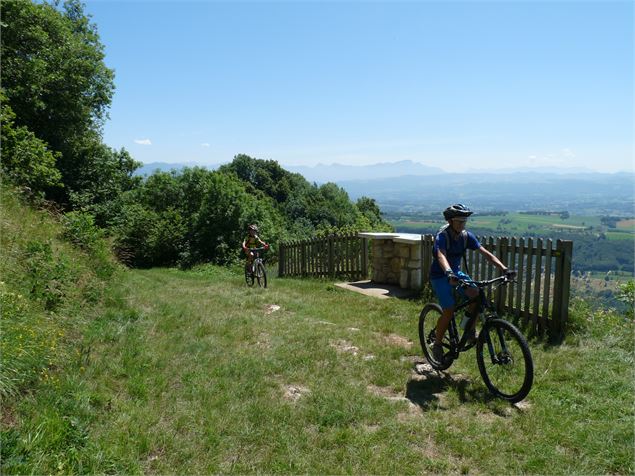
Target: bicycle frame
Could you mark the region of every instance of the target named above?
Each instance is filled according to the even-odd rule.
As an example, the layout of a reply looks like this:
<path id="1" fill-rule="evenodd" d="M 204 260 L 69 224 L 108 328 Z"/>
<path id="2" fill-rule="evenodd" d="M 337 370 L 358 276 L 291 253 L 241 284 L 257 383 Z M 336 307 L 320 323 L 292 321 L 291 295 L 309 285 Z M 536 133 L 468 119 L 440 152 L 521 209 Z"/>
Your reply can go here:
<path id="1" fill-rule="evenodd" d="M 463 286 L 465 287 L 474 284 L 480 291 L 478 295 L 463 302 L 456 306 L 448 327 L 452 357 L 454 359 L 458 358 L 458 354 L 471 348 L 472 345 L 466 346 L 468 338 L 468 330 L 472 328 L 479 316 L 484 320 L 498 317 L 490 301 L 485 295 L 484 288 L 496 284 L 503 285 L 510 281 L 506 276 L 500 276 L 500 277 L 484 281 L 462 280 L 457 287 Z M 459 331 L 456 322 L 457 312 L 476 302 L 480 302 L 477 311 L 469 319 L 461 336 L 459 338 Z M 487 344 L 490 355 L 493 361 L 496 357 L 491 341 L 487 338 Z M 485 311 L 492 311 L 485 316 Z"/>
<path id="2" fill-rule="evenodd" d="M 261 252 L 266 250 L 266 248 L 264 247 L 261 247 L 257 248 L 252 248 L 248 250 L 253 253 L 254 257 L 251 263 L 251 271 L 253 274 L 253 271 L 258 263 L 260 263 L 264 264 L 264 258 L 261 257 Z"/>

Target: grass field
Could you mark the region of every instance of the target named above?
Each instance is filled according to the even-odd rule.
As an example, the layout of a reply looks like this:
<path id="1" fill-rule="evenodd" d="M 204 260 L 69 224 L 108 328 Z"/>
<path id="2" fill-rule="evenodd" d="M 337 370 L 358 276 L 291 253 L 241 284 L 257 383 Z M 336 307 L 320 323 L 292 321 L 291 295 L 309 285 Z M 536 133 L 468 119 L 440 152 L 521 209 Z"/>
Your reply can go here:
<path id="1" fill-rule="evenodd" d="M 163 269 L 125 272 L 107 303 L 86 332 L 77 362 L 12 406 L 9 429 L 4 434 L 3 456 L 5 473 L 201 473 L 420 474 L 424 473 L 547 474 L 633 474 L 633 323 L 605 313 L 592 315 L 583 306 L 572 311 L 576 325 L 563 345 L 551 347 L 534 341 L 531 346 L 536 365 L 535 385 L 527 400 L 515 407 L 491 397 L 480 379 L 473 352 L 464 355 L 446 374 L 414 371 L 421 358 L 416 329 L 421 301 L 381 300 L 341 290 L 326 281 L 271 279 L 269 290 L 246 288 L 239 272 L 208 266 L 192 272 Z"/>

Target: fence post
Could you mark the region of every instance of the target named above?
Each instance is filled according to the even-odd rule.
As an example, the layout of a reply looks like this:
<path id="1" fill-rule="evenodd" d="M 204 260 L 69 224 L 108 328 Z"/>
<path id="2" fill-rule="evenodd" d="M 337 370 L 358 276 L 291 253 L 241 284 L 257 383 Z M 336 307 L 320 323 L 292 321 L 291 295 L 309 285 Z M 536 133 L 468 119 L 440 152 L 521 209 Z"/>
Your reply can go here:
<path id="1" fill-rule="evenodd" d="M 508 253 L 508 237 L 500 237 L 497 241 L 497 246 L 498 258 L 504 265 L 508 266 L 509 262 L 507 255 Z M 497 311 L 502 313 L 505 309 L 505 301 L 506 293 L 505 295 L 506 288 L 502 286 L 498 288 L 496 304 Z"/>
<path id="2" fill-rule="evenodd" d="M 554 306 L 551 330 L 553 337 L 557 338 L 563 336 L 565 324 L 568 318 L 568 308 L 570 288 L 571 261 L 573 244 L 572 241 L 558 239 L 556 249 L 557 257 L 554 284 Z"/>
<path id="3" fill-rule="evenodd" d="M 328 272 L 329 276 L 333 276 L 335 274 L 334 261 L 334 249 L 333 236 L 331 233 L 328 237 Z"/>
<path id="4" fill-rule="evenodd" d="M 363 239 L 362 237 L 362 275 L 361 279 L 367 279 L 368 277 L 368 256 L 369 258 L 368 249 L 368 239 L 364 237 Z"/>
<path id="5" fill-rule="evenodd" d="M 300 263 L 301 269 L 301 276 L 304 277 L 306 276 L 306 260 L 307 256 L 306 251 L 306 246 L 305 241 L 302 241 L 300 245 L 301 265 Z"/>
<path id="6" fill-rule="evenodd" d="M 279 249 L 278 266 L 278 276 L 282 277 L 283 275 L 284 277 L 284 243 L 280 243 Z"/>

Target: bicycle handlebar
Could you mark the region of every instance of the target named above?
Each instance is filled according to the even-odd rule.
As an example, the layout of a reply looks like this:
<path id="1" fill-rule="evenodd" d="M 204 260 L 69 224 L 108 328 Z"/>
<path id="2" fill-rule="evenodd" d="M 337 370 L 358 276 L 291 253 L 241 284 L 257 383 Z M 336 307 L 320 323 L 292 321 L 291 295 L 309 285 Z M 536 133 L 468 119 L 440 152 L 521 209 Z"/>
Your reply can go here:
<path id="1" fill-rule="evenodd" d="M 494 279 L 488 280 L 482 280 L 478 281 L 474 280 L 458 279 L 459 283 L 458 287 L 459 286 L 466 287 L 473 285 L 479 288 L 483 288 L 497 283 L 506 284 L 510 282 L 516 282 L 513 278 L 507 275 L 502 275 Z"/>
<path id="2" fill-rule="evenodd" d="M 269 249 L 269 247 L 259 247 L 255 248 L 249 248 L 247 249 L 251 252 L 258 251 L 265 251 Z"/>

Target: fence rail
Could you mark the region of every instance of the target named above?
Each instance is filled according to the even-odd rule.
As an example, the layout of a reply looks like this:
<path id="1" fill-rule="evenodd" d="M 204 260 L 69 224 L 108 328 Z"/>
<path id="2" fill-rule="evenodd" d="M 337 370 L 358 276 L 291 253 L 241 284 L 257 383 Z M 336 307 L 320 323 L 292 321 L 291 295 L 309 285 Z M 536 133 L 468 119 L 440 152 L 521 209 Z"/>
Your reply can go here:
<path id="1" fill-rule="evenodd" d="M 479 237 L 482 245 L 497 256 L 510 268 L 518 271 L 516 282 L 497 289 L 491 297 L 499 311 L 510 313 L 537 334 L 542 335 L 547 332 L 554 336 L 563 334 L 568 317 L 572 250 L 572 241 L 535 238 Z M 369 269 L 372 265 L 369 259 L 368 239 L 349 234 L 281 244 L 279 255 L 279 276 L 318 277 L 333 277 L 355 279 L 366 279 L 369 275 Z M 496 276 L 494 267 L 479 253 L 469 249 L 466 257 L 470 274 L 475 280 L 490 279 Z M 433 235 L 421 235 L 421 270 L 423 287 L 429 284 L 429 271 L 432 260 Z"/>

